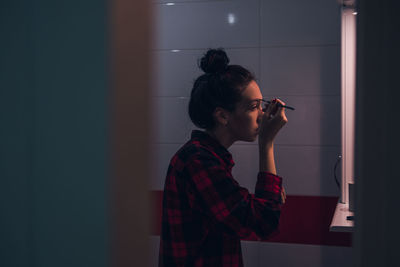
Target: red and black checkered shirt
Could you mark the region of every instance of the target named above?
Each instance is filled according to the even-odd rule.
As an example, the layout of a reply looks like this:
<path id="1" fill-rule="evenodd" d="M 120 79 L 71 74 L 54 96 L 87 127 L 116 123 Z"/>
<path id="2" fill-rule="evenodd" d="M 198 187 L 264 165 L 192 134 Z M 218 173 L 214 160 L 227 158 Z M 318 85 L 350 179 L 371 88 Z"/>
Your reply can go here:
<path id="1" fill-rule="evenodd" d="M 241 187 L 233 177 L 231 171 L 234 164 L 231 153 L 217 141 L 203 131 L 192 131 L 192 137 L 171 159 L 165 183 L 163 199 L 162 230 L 160 241 L 160 249 L 159 266 L 216 266 L 220 267 L 229 266 L 243 266 L 240 239 L 255 236 L 264 239 L 277 231 L 280 217 L 281 203 L 282 178 L 267 172 L 259 172 L 254 195 L 245 188 Z"/>

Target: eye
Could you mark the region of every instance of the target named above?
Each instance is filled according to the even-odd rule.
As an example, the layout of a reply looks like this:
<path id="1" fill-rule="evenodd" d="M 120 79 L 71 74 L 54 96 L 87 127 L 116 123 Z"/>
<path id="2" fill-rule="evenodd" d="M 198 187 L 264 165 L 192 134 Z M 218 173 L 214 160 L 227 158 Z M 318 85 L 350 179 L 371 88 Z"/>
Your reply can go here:
<path id="1" fill-rule="evenodd" d="M 261 103 L 261 99 L 260 101 L 254 101 L 254 103 L 253 103 L 248 106 L 248 110 L 253 111 L 257 109 L 261 109 L 262 101 Z"/>

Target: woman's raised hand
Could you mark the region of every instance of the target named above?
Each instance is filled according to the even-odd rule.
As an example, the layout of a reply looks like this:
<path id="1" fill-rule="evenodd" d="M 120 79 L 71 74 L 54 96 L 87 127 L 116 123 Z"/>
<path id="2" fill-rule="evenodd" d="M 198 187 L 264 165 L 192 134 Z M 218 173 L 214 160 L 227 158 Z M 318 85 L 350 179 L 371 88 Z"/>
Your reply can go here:
<path id="1" fill-rule="evenodd" d="M 285 108 L 281 107 L 281 106 L 286 104 L 279 99 L 274 99 L 270 104 L 266 104 L 262 118 L 259 134 L 259 145 L 269 145 L 273 144 L 273 142 L 277 134 L 284 125 L 288 122 L 287 118 L 285 114 Z"/>

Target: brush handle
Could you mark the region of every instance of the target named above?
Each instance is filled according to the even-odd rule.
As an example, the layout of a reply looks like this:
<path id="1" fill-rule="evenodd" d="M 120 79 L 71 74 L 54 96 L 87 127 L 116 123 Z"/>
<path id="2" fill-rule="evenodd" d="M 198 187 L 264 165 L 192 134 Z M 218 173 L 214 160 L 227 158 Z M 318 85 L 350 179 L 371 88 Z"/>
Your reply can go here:
<path id="1" fill-rule="evenodd" d="M 295 108 L 285 105 L 283 105 L 279 104 L 279 107 L 281 107 L 292 110 L 295 110 Z M 266 101 L 267 103 L 271 103 L 271 101 Z"/>

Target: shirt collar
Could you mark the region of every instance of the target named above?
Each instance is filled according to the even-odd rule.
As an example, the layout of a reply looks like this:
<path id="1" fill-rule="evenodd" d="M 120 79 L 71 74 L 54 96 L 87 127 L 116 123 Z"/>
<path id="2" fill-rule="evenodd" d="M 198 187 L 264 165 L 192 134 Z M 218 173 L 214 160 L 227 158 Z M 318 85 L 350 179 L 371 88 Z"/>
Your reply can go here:
<path id="1" fill-rule="evenodd" d="M 211 136 L 207 133 L 203 131 L 197 130 L 193 130 L 191 134 L 191 139 L 195 140 L 199 140 L 202 144 L 212 148 L 212 150 L 218 154 L 226 163 L 229 167 L 233 167 L 234 166 L 234 162 L 232 156 L 232 155 L 224 146 L 220 144 L 220 142 L 213 137 Z"/>

